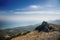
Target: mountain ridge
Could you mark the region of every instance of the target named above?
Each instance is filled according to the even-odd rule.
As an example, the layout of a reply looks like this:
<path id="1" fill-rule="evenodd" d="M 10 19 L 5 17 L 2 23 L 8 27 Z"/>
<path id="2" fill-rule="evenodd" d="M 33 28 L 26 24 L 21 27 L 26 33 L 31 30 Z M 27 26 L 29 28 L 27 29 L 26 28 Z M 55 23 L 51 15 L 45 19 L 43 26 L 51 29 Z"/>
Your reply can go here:
<path id="1" fill-rule="evenodd" d="M 35 28 L 35 30 L 31 31 L 31 32 L 26 34 L 26 35 L 15 37 L 17 38 L 13 38 L 10 40 L 19 40 L 17 39 L 22 40 L 59 40 L 60 38 L 60 25 L 52 24 L 48 24 L 47 22 L 43 22 L 43 23 Z M 42 28 L 44 29 L 41 29 Z M 49 30 L 48 31 L 48 29 L 49 29 Z M 46 32 L 46 30 L 47 30 L 47 31 Z"/>
<path id="2" fill-rule="evenodd" d="M 48 34 L 48 36 L 51 35 L 51 33 L 55 34 L 56 33 L 57 36 L 59 36 L 60 35 L 60 25 L 52 24 L 51 23 L 48 23 L 44 21 L 42 22 L 42 24 L 36 26 L 35 25 L 33 26 L 31 25 L 31 27 L 33 27 L 33 30 L 30 30 L 30 28 L 29 28 L 30 26 L 29 27 L 27 26 L 28 28 L 26 30 L 23 30 L 23 29 L 25 29 L 25 28 L 20 28 L 19 26 L 18 28 L 14 28 L 14 29 L 7 29 L 2 31 L 2 32 L 0 32 L 0 35 L 1 35 L 1 33 L 4 34 L 5 31 L 5 35 L 7 35 L 7 33 L 10 34 L 8 35 L 9 36 L 8 38 L 9 39 L 9 37 L 11 37 L 10 39 L 12 40 L 15 40 L 16 39 L 17 40 L 17 39 L 21 39 L 22 38 L 22 40 L 23 40 L 24 37 L 23 36 L 27 37 L 26 40 L 27 40 L 28 37 L 26 35 L 30 36 L 29 39 L 30 40 L 30 38 L 31 36 L 35 36 L 34 39 L 35 39 L 36 36 L 35 35 L 37 35 L 38 37 L 41 37 L 39 36 L 41 32 L 42 33 L 42 37 L 43 35 Z M 20 30 L 24 31 L 21 33 Z M 29 31 L 28 33 L 27 31 Z M 35 28 L 34 27 L 35 26 Z M 8 31 L 10 31 L 8 32 Z M 4 35 L 3 36 L 4 37 Z M 22 35 L 24 35 L 22 36 Z M 20 38 L 20 37 L 22 37 Z M 25 32 L 25 33 L 24 32 Z M 26 33 L 27 32 L 27 33 Z M 50 34 L 49 33 L 50 33 Z M 10 36 L 9 35 L 10 35 Z M 17 36 L 18 35 L 18 36 Z M 6 37 L 6 36 L 5 36 Z M 38 39 L 39 39 L 39 38 Z M 44 39 L 44 38 L 43 39 Z"/>

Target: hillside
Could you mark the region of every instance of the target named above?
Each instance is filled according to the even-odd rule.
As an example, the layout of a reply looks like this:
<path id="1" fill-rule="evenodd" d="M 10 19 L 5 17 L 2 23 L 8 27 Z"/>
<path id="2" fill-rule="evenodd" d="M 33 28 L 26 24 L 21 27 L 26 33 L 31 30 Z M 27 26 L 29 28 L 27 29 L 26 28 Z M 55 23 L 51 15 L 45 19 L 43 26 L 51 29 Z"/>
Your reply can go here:
<path id="1" fill-rule="evenodd" d="M 8 40 L 12 38 L 17 36 L 18 35 L 22 33 L 24 33 L 34 30 L 38 25 L 37 23 L 36 25 L 32 25 L 19 27 L 12 28 L 4 29 L 0 29 L 0 40 L 3 40 L 8 39 Z"/>
<path id="2" fill-rule="evenodd" d="M 32 32 L 25 34 L 27 35 L 21 35 L 17 37 L 10 39 L 13 40 L 60 40 L 60 25 L 52 24 L 51 23 L 49 24 L 45 22 L 44 22 L 36 28 L 34 29 L 36 30 L 30 31 Z"/>
<path id="3" fill-rule="evenodd" d="M 32 32 L 31 32 L 23 36 L 19 36 L 15 38 L 10 39 L 13 40 L 58 40 L 60 33 L 55 31 L 54 32 L 50 32 L 44 33 L 46 32 L 40 32 L 34 31 Z"/>
<path id="4" fill-rule="evenodd" d="M 1 30 L 0 31 L 0 40 L 6 40 L 7 38 L 11 38 L 10 37 L 5 31 Z"/>
<path id="5" fill-rule="evenodd" d="M 57 24 L 58 25 L 59 24 L 60 26 L 60 20 L 59 19 L 57 20 L 50 20 L 49 23 Z"/>
<path id="6" fill-rule="evenodd" d="M 48 23 L 44 21 L 43 20 L 42 24 L 38 25 L 39 24 L 34 25 L 30 25 L 25 27 L 19 27 L 8 29 L 0 30 L 0 40 L 49 40 L 47 39 L 52 40 L 56 40 L 60 39 L 60 25 L 49 23 Z"/>
<path id="7" fill-rule="evenodd" d="M 28 25 L 30 26 L 25 26 L 12 28 L 7 29 L 3 29 L 1 30 L 0 28 L 0 35 L 4 34 L 2 35 L 4 36 L 5 33 L 6 34 L 10 36 L 15 36 L 19 34 L 20 33 L 30 31 L 34 30 L 38 25 Z"/>

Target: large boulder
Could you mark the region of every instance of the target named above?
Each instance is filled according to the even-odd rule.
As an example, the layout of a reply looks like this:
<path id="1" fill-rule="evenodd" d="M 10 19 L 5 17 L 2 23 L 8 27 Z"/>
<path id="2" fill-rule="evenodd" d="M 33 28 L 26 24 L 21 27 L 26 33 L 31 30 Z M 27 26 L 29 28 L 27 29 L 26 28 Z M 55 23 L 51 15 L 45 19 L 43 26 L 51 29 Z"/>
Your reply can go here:
<path id="1" fill-rule="evenodd" d="M 40 25 L 36 28 L 35 29 L 35 30 L 47 32 L 51 30 L 52 29 L 54 28 L 50 27 L 48 23 L 44 21 L 43 21 L 41 25 Z"/>

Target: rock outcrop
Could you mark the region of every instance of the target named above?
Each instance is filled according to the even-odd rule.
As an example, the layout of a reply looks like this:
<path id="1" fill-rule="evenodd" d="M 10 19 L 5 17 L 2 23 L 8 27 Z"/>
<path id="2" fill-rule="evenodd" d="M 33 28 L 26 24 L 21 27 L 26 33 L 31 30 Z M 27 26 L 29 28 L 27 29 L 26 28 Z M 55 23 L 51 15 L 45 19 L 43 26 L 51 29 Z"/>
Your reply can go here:
<path id="1" fill-rule="evenodd" d="M 40 25 L 36 28 L 35 29 L 35 30 L 47 32 L 55 28 L 52 27 L 50 26 L 49 25 L 47 22 L 43 21 L 41 25 Z"/>

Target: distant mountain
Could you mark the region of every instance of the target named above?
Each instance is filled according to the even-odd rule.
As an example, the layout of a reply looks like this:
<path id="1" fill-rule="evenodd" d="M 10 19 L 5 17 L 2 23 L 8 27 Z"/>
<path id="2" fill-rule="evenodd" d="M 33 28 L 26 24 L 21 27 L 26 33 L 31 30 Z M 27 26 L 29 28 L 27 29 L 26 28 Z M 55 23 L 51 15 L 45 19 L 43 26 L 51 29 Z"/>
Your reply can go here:
<path id="1" fill-rule="evenodd" d="M 51 23 L 60 25 L 60 20 L 52 20 L 54 21 L 49 21 L 49 23 Z"/>

